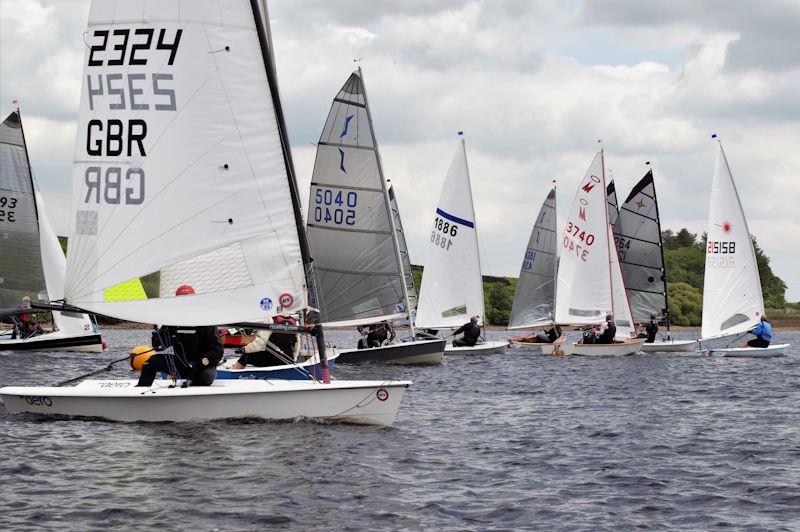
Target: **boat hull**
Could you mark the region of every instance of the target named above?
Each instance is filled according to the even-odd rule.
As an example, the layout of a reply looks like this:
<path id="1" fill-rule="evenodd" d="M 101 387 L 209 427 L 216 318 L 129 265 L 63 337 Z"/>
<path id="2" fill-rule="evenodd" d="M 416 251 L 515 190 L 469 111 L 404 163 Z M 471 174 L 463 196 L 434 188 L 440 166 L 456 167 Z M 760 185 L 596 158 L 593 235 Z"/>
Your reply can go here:
<path id="1" fill-rule="evenodd" d="M 56 331 L 25 339 L 20 339 L 0 338 L 0 351 L 58 351 L 81 352 L 94 352 L 99 353 L 103 351 L 103 343 L 100 334 L 67 334 L 62 331 Z"/>
<path id="2" fill-rule="evenodd" d="M 270 379 L 293 380 L 301 380 L 322 379 L 322 367 L 317 356 L 304 362 L 297 364 L 289 364 L 276 366 L 258 367 L 249 366 L 240 370 L 229 368 L 225 368 L 221 366 L 217 368 L 217 379 Z M 335 352 L 328 354 L 327 360 L 329 372 L 332 372 L 335 360 L 338 356 L 334 350 L 330 350 Z"/>
<path id="3" fill-rule="evenodd" d="M 430 365 L 441 364 L 445 347 L 445 340 L 419 340 L 386 345 L 376 348 L 337 350 L 337 363 L 354 364 L 370 362 L 378 362 L 390 364 L 413 365 Z"/>
<path id="4" fill-rule="evenodd" d="M 554 355 L 571 355 L 600 357 L 621 356 L 626 356 L 635 354 L 641 351 L 641 347 L 644 343 L 644 339 L 631 339 L 623 342 L 611 344 L 585 344 L 563 341 L 559 341 L 552 344 L 542 344 L 541 350 L 543 354 Z"/>
<path id="5" fill-rule="evenodd" d="M 765 348 L 746 347 L 711 349 L 703 352 L 711 356 L 720 357 L 743 358 L 769 358 L 783 356 L 792 344 L 775 344 Z"/>
<path id="6" fill-rule="evenodd" d="M 169 387 L 170 381 L 158 380 L 149 388 L 135 387 L 136 380 L 113 381 L 88 380 L 74 387 L 0 387 L 0 398 L 10 413 L 28 413 L 102 419 L 126 422 L 190 422 L 235 419 L 291 420 L 301 418 L 316 419 L 370 425 L 389 425 L 393 423 L 409 381 L 335 381 L 326 385 L 314 381 L 218 380 L 210 387 Z"/>
<path id="7" fill-rule="evenodd" d="M 505 353 L 510 343 L 506 341 L 486 341 L 472 346 L 456 347 L 449 343 L 445 348 L 445 354 L 450 355 L 479 355 L 500 354 Z"/>
<path id="8" fill-rule="evenodd" d="M 695 350 L 698 342 L 691 340 L 670 340 L 668 341 L 658 341 L 651 343 L 643 343 L 641 350 L 644 352 L 691 352 Z"/>

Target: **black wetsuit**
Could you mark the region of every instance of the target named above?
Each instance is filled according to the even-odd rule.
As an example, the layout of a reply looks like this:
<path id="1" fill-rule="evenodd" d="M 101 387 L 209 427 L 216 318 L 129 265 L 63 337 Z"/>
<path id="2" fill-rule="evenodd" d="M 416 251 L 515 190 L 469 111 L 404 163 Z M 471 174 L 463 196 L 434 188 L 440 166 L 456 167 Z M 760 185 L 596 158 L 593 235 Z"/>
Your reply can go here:
<path id="1" fill-rule="evenodd" d="M 595 335 L 594 342 L 592 343 L 599 344 L 609 344 L 614 343 L 614 338 L 616 334 L 616 327 L 614 323 L 609 323 L 603 333 L 599 335 Z"/>
<path id="2" fill-rule="evenodd" d="M 658 332 L 658 322 L 652 320 L 645 325 L 646 335 L 646 339 L 645 343 L 654 343 L 656 336 Z"/>
<path id="3" fill-rule="evenodd" d="M 480 326 L 469 321 L 454 332 L 454 336 L 463 333 L 463 338 L 453 340 L 453 347 L 475 346 L 480 338 L 481 330 Z"/>
<path id="4" fill-rule="evenodd" d="M 249 353 L 243 353 L 237 361 L 244 366 L 251 365 L 257 367 L 267 367 L 287 364 L 289 360 L 293 360 L 294 350 L 297 340 L 297 335 L 293 333 L 288 333 L 272 332 L 269 338 L 269 342 L 279 349 L 284 355 L 283 357 L 277 355 L 271 351 L 267 350 Z"/>
<path id="5" fill-rule="evenodd" d="M 153 347 L 157 350 L 162 350 L 171 346 L 174 353 L 158 353 L 151 356 L 143 366 L 137 386 L 150 386 L 159 372 L 165 373 L 188 380 L 190 385 L 199 386 L 208 386 L 212 384 L 216 376 L 216 367 L 222 359 L 224 350 L 216 327 L 207 326 L 199 327 L 185 327 L 165 326 L 153 332 Z M 172 372 L 177 371 L 177 376 Z"/>

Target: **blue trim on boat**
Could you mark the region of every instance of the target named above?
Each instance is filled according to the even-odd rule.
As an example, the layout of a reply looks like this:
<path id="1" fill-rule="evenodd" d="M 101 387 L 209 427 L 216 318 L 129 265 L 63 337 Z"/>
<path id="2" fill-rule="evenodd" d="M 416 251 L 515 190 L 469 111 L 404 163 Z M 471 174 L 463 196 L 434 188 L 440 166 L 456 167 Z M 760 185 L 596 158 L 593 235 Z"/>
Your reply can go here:
<path id="1" fill-rule="evenodd" d="M 310 380 L 309 374 L 313 374 L 316 379 L 322 379 L 321 364 L 305 365 L 306 363 L 295 366 L 290 366 L 286 365 L 269 367 L 249 367 L 244 370 L 229 370 L 218 367 L 216 379 L 267 379 L 290 380 Z M 335 360 L 329 358 L 328 363 L 329 372 L 332 372 Z"/>
<path id="2" fill-rule="evenodd" d="M 469 221 L 452 215 L 446 212 L 439 208 L 437 208 L 436 211 L 437 214 L 453 222 L 472 228 L 474 228 L 474 223 Z"/>

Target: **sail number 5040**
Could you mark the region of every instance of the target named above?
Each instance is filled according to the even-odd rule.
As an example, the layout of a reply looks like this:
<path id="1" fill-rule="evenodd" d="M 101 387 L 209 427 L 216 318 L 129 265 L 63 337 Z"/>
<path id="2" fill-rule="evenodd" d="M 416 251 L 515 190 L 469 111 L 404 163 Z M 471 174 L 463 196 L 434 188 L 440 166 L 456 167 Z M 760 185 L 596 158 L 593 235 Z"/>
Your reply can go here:
<path id="1" fill-rule="evenodd" d="M 356 214 L 355 207 L 357 206 L 358 198 L 357 192 L 349 191 L 344 193 L 340 190 L 335 191 L 331 189 L 316 188 L 315 197 L 314 221 L 319 222 L 350 225 L 355 225 L 356 219 Z"/>

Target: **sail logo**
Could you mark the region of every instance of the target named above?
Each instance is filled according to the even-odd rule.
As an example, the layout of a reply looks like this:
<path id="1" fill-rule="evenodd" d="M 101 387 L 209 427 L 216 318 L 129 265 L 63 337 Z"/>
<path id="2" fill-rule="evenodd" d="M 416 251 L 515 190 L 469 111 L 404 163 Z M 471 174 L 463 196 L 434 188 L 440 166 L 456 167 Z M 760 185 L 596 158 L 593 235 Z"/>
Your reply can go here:
<path id="1" fill-rule="evenodd" d="M 646 206 L 644 202 L 643 199 L 640 198 L 635 204 L 637 207 L 637 211 Z"/>
<path id="2" fill-rule="evenodd" d="M 722 224 L 717 224 L 715 223 L 714 225 L 722 229 L 723 234 L 727 235 L 731 233 L 733 228 L 731 222 L 727 220 L 726 220 L 721 223 Z"/>
<path id="3" fill-rule="evenodd" d="M 585 183 L 581 188 L 586 194 L 591 193 L 592 189 L 599 183 L 602 182 L 600 178 L 594 175 L 590 175 L 590 180 Z"/>
<path id="4" fill-rule="evenodd" d="M 344 165 L 344 163 L 345 153 L 343 149 L 339 148 L 338 150 L 340 155 L 340 170 L 345 173 L 347 173 L 347 171 Z"/>
<path id="5" fill-rule="evenodd" d="M 262 310 L 267 311 L 271 310 L 273 306 L 273 304 L 272 300 L 268 297 L 263 297 L 260 302 L 260 306 Z"/>
<path id="6" fill-rule="evenodd" d="M 582 198 L 580 200 L 579 212 L 578 215 L 581 220 L 586 221 L 586 206 L 588 206 L 588 201 Z"/>
<path id="7" fill-rule="evenodd" d="M 348 132 L 349 125 L 351 121 L 354 117 L 354 115 L 350 115 L 346 117 L 342 132 L 339 136 L 339 138 L 342 138 L 346 136 Z"/>

